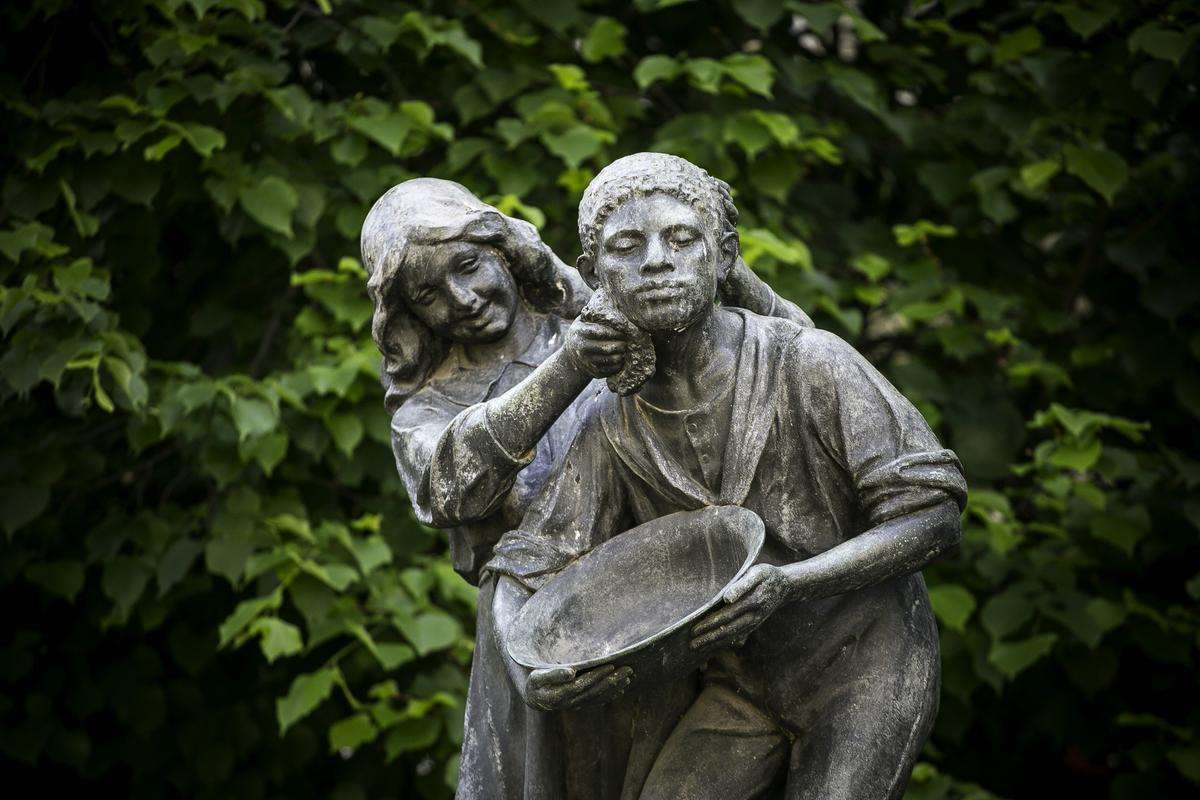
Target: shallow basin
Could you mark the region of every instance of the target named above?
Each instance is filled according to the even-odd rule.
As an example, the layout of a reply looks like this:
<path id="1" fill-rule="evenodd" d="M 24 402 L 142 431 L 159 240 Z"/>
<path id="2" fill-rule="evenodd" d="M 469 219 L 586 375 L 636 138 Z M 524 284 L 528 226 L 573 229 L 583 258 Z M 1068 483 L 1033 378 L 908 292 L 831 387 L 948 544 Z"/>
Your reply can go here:
<path id="1" fill-rule="evenodd" d="M 764 540 L 765 526 L 756 513 L 736 506 L 720 506 L 672 514 L 646 523 L 610 539 L 561 572 L 527 601 L 511 627 L 507 649 L 516 662 L 530 668 L 568 667 L 579 670 L 610 663 L 633 668 L 636 683 L 658 680 L 699 664 L 688 645 L 692 623 L 720 602 L 721 594 L 756 561 Z"/>

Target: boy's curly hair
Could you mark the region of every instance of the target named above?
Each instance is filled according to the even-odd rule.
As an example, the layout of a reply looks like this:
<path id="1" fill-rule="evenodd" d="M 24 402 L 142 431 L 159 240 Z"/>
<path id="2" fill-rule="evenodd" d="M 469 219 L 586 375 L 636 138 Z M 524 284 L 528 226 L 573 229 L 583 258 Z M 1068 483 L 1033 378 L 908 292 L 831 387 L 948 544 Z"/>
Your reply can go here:
<path id="1" fill-rule="evenodd" d="M 732 198 L 729 185 L 683 158 L 663 153 L 643 152 L 618 159 L 603 169 L 591 182 L 585 191 L 579 206 L 578 226 L 583 255 L 595 259 L 600 232 L 607 218 L 618 206 L 632 198 L 661 193 L 674 197 L 694 207 L 712 226 L 718 241 L 727 233 L 737 234 L 738 212 Z"/>

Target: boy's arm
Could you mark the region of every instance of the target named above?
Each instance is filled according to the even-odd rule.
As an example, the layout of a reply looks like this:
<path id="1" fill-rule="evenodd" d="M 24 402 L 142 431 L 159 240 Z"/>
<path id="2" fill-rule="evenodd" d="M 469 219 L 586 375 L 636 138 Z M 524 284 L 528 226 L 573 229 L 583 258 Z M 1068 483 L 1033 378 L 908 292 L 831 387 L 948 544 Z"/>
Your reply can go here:
<path id="1" fill-rule="evenodd" d="M 790 602 L 811 600 L 859 589 L 899 576 L 916 572 L 956 547 L 960 536 L 959 506 L 948 499 L 935 506 L 894 518 L 808 559 L 780 567 L 764 564 L 756 565 L 736 584 L 729 589 L 723 598 L 727 604 L 694 626 L 692 648 L 700 650 L 744 639 L 779 607 Z"/>
<path id="2" fill-rule="evenodd" d="M 801 349 L 784 367 L 796 369 L 802 391 L 793 398 L 799 412 L 813 423 L 805 428 L 820 439 L 824 450 L 836 454 L 841 466 L 851 478 L 858 500 L 858 514 L 867 530 L 811 558 L 784 566 L 758 565 L 725 593 L 727 604 L 701 621 L 693 628 L 693 648 L 702 649 L 745 637 L 780 606 L 791 601 L 814 599 L 853 590 L 917 571 L 957 546 L 960 535 L 959 509 L 965 504 L 966 488 L 956 456 L 942 447 L 919 412 L 893 386 L 845 342 L 823 331 L 808 331 L 796 339 Z"/>
<path id="3" fill-rule="evenodd" d="M 507 647 L 509 630 L 520 609 L 531 595 L 530 591 L 508 576 L 501 576 L 497 583 L 492 606 L 496 644 L 503 657 L 510 679 L 524 701 L 530 706 L 545 711 L 573 708 L 606 702 L 624 691 L 632 677 L 632 670 L 626 666 L 619 669 L 610 664 L 578 674 L 571 668 L 531 670 L 518 664 L 509 657 Z"/>

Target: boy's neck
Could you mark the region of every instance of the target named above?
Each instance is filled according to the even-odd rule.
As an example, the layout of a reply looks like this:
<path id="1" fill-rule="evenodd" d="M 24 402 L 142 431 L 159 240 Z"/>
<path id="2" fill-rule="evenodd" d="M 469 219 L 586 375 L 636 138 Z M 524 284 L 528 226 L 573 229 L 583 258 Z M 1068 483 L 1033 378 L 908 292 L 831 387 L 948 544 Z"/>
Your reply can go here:
<path id="1" fill-rule="evenodd" d="M 714 306 L 699 319 L 683 330 L 654 333 L 652 337 L 656 352 L 656 370 L 654 375 L 642 388 L 639 393 L 642 398 L 653 405 L 666 409 L 695 407 L 710 399 L 710 395 L 725 385 L 723 378 L 736 364 L 737 320 L 727 311 Z"/>

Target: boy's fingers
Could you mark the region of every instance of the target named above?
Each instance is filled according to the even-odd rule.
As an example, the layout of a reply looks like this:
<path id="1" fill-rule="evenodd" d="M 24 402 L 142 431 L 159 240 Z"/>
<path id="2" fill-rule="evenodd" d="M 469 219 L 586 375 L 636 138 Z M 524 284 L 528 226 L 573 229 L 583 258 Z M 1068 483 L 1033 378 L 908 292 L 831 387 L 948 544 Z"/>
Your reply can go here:
<path id="1" fill-rule="evenodd" d="M 758 606 L 754 601 L 755 597 L 751 596 L 719 608 L 710 613 L 696 624 L 693 628 L 694 635 L 700 635 L 714 628 L 726 625 L 748 613 L 757 610 Z"/>
<path id="2" fill-rule="evenodd" d="M 727 629 L 736 624 L 742 619 L 757 611 L 756 607 L 745 605 L 738 605 L 724 608 L 716 612 L 693 627 L 693 636 L 701 636 L 723 628 Z"/>
<path id="3" fill-rule="evenodd" d="M 735 602 L 753 589 L 762 584 L 768 574 L 768 568 L 762 565 L 756 565 L 724 593 L 723 598 L 726 602 L 731 603 Z"/>
<path id="4" fill-rule="evenodd" d="M 691 648 L 698 651 L 711 648 L 723 643 L 743 640 L 754 630 L 755 622 L 753 615 L 746 615 L 735 622 L 711 631 L 706 634 L 694 637 L 690 644 Z"/>

